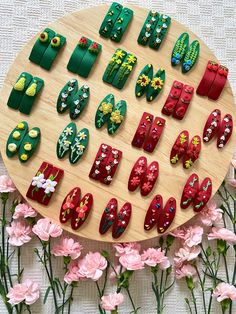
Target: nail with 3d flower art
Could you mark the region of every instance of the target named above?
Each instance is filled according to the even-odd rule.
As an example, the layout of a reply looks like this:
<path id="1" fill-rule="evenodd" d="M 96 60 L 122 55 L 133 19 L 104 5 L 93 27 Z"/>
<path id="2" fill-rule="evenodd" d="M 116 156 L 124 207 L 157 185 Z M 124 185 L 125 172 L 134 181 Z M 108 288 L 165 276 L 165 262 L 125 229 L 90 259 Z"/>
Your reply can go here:
<path id="1" fill-rule="evenodd" d="M 148 135 L 145 141 L 143 148 L 146 151 L 152 153 L 154 150 L 161 136 L 165 126 L 165 121 L 166 120 L 160 117 L 156 117 L 152 125 Z"/>
<path id="2" fill-rule="evenodd" d="M 90 193 L 88 193 L 84 195 L 81 200 L 76 206 L 72 213 L 71 224 L 72 229 L 75 230 L 76 230 L 82 226 L 88 217 L 89 214 L 92 208 L 93 202 L 93 195 Z"/>
<path id="3" fill-rule="evenodd" d="M 200 212 L 204 207 L 207 203 L 211 197 L 212 191 L 212 182 L 210 178 L 208 177 L 206 177 L 202 182 L 193 202 L 193 207 L 195 212 Z"/>
<path id="4" fill-rule="evenodd" d="M 137 97 L 141 97 L 147 90 L 148 86 L 150 83 L 152 79 L 153 75 L 153 68 L 152 64 L 148 64 L 144 66 L 144 67 L 140 73 L 136 82 L 135 91 L 136 98 Z"/>
<path id="5" fill-rule="evenodd" d="M 28 131 L 28 124 L 26 121 L 22 121 L 17 124 L 17 125 L 12 131 L 9 136 L 6 145 L 6 154 L 9 158 L 13 157 L 16 153 L 18 153 L 20 146 L 24 138 Z"/>
<path id="6" fill-rule="evenodd" d="M 132 141 L 132 146 L 136 146 L 135 147 L 141 148 L 151 127 L 153 120 L 153 115 L 146 112 L 144 112 L 142 116 L 136 131 Z"/>
<path id="7" fill-rule="evenodd" d="M 163 233 L 169 228 L 175 217 L 176 211 L 176 202 L 175 198 L 171 197 L 170 197 L 166 203 L 162 212 L 157 223 L 157 229 L 158 233 L 162 234 Z"/>
<path id="8" fill-rule="evenodd" d="M 63 201 L 61 206 L 60 215 L 60 222 L 62 223 L 66 223 L 72 216 L 73 212 L 75 209 L 80 200 L 81 191 L 79 187 L 75 187 L 69 192 Z"/>
<path id="9" fill-rule="evenodd" d="M 57 147 L 56 149 L 57 153 L 57 157 L 60 159 L 64 157 L 69 151 L 72 143 L 75 137 L 76 133 L 76 126 L 74 122 L 71 122 L 66 126 L 60 135 L 57 142 Z"/>
<path id="10" fill-rule="evenodd" d="M 189 138 L 189 132 L 186 130 L 185 130 L 181 132 L 180 133 L 177 137 L 173 146 L 172 147 L 170 155 L 170 160 L 171 164 L 176 164 L 183 156 L 187 150 L 188 146 Z"/>
<path id="11" fill-rule="evenodd" d="M 110 145 L 105 144 L 101 144 L 96 155 L 95 159 L 90 171 L 89 176 L 92 179 L 96 180 L 100 180 L 101 176 L 101 171 L 107 164 L 108 159 L 110 155 L 112 148 Z"/>
<path id="12" fill-rule="evenodd" d="M 188 208 L 195 198 L 199 190 L 199 178 L 197 174 L 195 173 L 193 173 L 188 179 L 186 182 L 184 187 L 183 190 L 180 203 L 181 208 L 184 209 Z"/>
<path id="13" fill-rule="evenodd" d="M 138 158 L 138 159 L 135 163 L 131 171 L 128 182 L 128 190 L 131 191 L 135 191 L 136 189 L 140 184 L 146 172 L 147 168 L 147 158 L 143 156 L 142 156 Z"/>
<path id="14" fill-rule="evenodd" d="M 113 226 L 112 233 L 112 237 L 115 239 L 119 238 L 124 232 L 126 229 L 129 223 L 131 217 L 132 211 L 132 207 L 131 203 L 127 202 L 126 202 L 120 210 L 117 215 L 117 219 L 114 221 Z"/>
<path id="15" fill-rule="evenodd" d="M 223 118 L 219 131 L 217 141 L 217 147 L 221 149 L 222 148 L 224 147 L 229 140 L 232 134 L 233 130 L 233 119 L 231 115 L 230 114 L 226 114 Z"/>
<path id="16" fill-rule="evenodd" d="M 147 169 L 141 183 L 141 188 L 140 188 L 142 197 L 143 196 L 147 196 L 152 190 L 157 180 L 159 173 L 159 165 L 157 161 L 153 161 L 147 168 Z"/>
<path id="17" fill-rule="evenodd" d="M 180 96 L 182 92 L 183 87 L 183 83 L 182 83 L 178 81 L 174 81 L 169 94 L 164 105 L 162 109 L 162 113 L 168 116 L 172 115 L 179 100 Z"/>
<path id="18" fill-rule="evenodd" d="M 205 142 L 206 143 L 211 141 L 211 139 L 213 139 L 218 132 L 221 124 L 221 111 L 218 109 L 214 109 L 210 114 L 205 124 L 203 132 L 203 142 Z"/>
<path id="19" fill-rule="evenodd" d="M 59 113 L 63 113 L 69 108 L 70 108 L 71 103 L 77 91 L 78 87 L 78 81 L 75 79 L 70 79 L 62 89 L 59 94 L 57 101 L 57 112 Z"/>
<path id="20" fill-rule="evenodd" d="M 151 230 L 157 223 L 163 210 L 163 200 L 161 195 L 155 195 L 146 213 L 145 219 L 144 222 L 144 229 L 147 231 Z"/>
<path id="21" fill-rule="evenodd" d="M 103 212 L 100 222 L 99 230 L 100 234 L 105 234 L 110 228 L 114 223 L 117 218 L 117 211 L 118 203 L 116 198 L 112 198 L 108 203 L 106 206 L 105 210 Z"/>
<path id="22" fill-rule="evenodd" d="M 188 170 L 199 157 L 201 149 L 201 140 L 200 136 L 196 135 L 190 140 L 187 150 L 183 157 L 183 167 Z"/>

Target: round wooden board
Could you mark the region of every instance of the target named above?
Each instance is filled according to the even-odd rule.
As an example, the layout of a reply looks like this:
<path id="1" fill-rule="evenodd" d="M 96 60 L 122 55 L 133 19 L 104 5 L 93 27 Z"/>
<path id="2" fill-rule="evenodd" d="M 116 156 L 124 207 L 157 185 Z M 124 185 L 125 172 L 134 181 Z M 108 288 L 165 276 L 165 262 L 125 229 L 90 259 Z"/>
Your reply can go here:
<path id="1" fill-rule="evenodd" d="M 236 113 L 231 87 L 227 84 L 221 97 L 217 103 L 195 95 L 184 120 L 180 121 L 166 116 L 166 126 L 161 139 L 154 153 L 148 154 L 141 149 L 136 149 L 131 146 L 131 141 L 143 111 L 151 112 L 155 116 L 161 116 L 161 110 L 172 84 L 175 79 L 191 85 L 196 88 L 203 74 L 208 59 L 217 60 L 213 53 L 199 38 L 201 45 L 200 57 L 197 65 L 188 75 L 182 75 L 180 68 L 171 68 L 170 57 L 174 43 L 181 33 L 185 31 L 189 32 L 191 41 L 198 37 L 190 31 L 173 19 L 165 39 L 159 51 L 155 51 L 147 47 L 143 47 L 137 44 L 137 37 L 149 10 L 129 5 L 134 11 L 134 17 L 121 43 L 118 44 L 99 36 L 98 30 L 102 20 L 108 9 L 107 4 L 69 14 L 48 26 L 67 38 L 67 44 L 58 56 L 50 72 L 32 63 L 28 59 L 31 49 L 37 37 L 32 38 L 19 54 L 7 75 L 1 93 L 0 101 L 1 105 L 0 118 L 1 150 L 3 159 L 10 175 L 20 192 L 24 197 L 34 175 L 43 161 L 49 161 L 66 172 L 47 208 L 29 199 L 29 203 L 42 215 L 51 218 L 59 224 L 59 213 L 61 204 L 66 194 L 75 186 L 80 186 L 83 194 L 90 192 L 94 195 L 94 205 L 89 217 L 82 227 L 76 232 L 72 231 L 69 223 L 62 225 L 63 228 L 80 236 L 96 240 L 114 242 L 110 232 L 103 236 L 99 235 L 99 224 L 102 213 L 107 203 L 111 197 L 117 197 L 120 209 L 125 201 L 131 201 L 133 208 L 133 214 L 129 225 L 126 231 L 118 241 L 138 241 L 156 237 L 157 233 L 156 228 L 149 232 L 144 232 L 143 223 L 146 211 L 154 195 L 158 193 L 162 194 L 164 202 L 171 196 L 175 197 L 178 205 L 183 187 L 188 176 L 193 172 L 197 172 L 201 180 L 208 175 L 213 179 L 213 194 L 217 191 L 227 171 L 232 154 L 235 141 L 235 132 L 225 148 L 221 152 L 217 149 L 215 140 L 208 144 L 203 146 L 200 158 L 190 170 L 184 170 L 181 164 L 175 167 L 171 166 L 169 159 L 170 150 L 179 132 L 185 129 L 189 130 L 191 136 L 201 134 L 207 117 L 213 109 L 218 108 L 222 110 L 222 114 L 231 113 L 234 117 Z M 81 116 L 76 122 L 78 130 L 84 127 L 88 127 L 91 135 L 88 150 L 80 162 L 73 166 L 69 162 L 68 158 L 58 161 L 56 154 L 56 144 L 58 137 L 62 130 L 70 121 L 69 114 L 58 115 L 56 111 L 56 103 L 58 95 L 61 89 L 68 80 L 75 76 L 66 69 L 70 56 L 79 39 L 83 35 L 102 44 L 102 51 L 86 83 L 91 87 L 91 97 L 87 107 Z M 10 132 L 21 119 L 28 121 L 29 127 L 40 126 L 42 133 L 42 139 L 39 147 L 34 157 L 25 164 L 21 164 L 16 157 L 12 160 L 7 158 L 5 152 L 6 141 Z M 21 71 L 26 71 L 45 80 L 45 85 L 29 117 L 7 107 L 6 103 L 12 87 Z M 106 128 L 96 130 L 94 124 L 95 113 L 99 102 L 109 93 L 114 93 L 116 102 L 121 99 L 127 100 L 128 109 L 125 121 L 115 136 L 108 136 Z M 88 175 L 99 146 L 103 142 L 123 151 L 123 158 L 111 186 L 106 186 L 90 179 Z M 103 73 L 112 55 L 118 46 L 137 55 L 138 61 L 124 89 L 120 91 L 109 85 L 103 83 L 102 78 Z M 134 163 L 142 155 L 147 156 L 149 163 L 154 160 L 159 161 L 160 173 L 156 186 L 148 197 L 141 197 L 139 190 L 133 193 L 128 192 L 127 184 L 130 171 Z M 143 66 L 152 62 L 155 72 L 161 67 L 166 69 L 166 81 L 164 90 L 153 103 L 147 103 L 145 98 L 137 99 L 134 93 L 136 79 Z M 175 219 L 170 229 L 175 228 L 192 218 L 194 214 L 192 208 L 184 211 L 178 207 Z M 77 77 L 80 87 L 85 81 L 82 77 Z"/>

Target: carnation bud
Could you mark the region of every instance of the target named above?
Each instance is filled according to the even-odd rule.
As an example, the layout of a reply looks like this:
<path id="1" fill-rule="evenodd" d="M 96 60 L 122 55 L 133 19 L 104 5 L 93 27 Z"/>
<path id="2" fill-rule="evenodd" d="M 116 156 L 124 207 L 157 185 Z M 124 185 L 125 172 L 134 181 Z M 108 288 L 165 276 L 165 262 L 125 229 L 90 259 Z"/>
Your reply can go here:
<path id="1" fill-rule="evenodd" d="M 166 239 L 166 243 L 168 248 L 171 247 L 171 246 L 173 243 L 175 239 L 175 237 L 169 234 L 170 235 L 167 235 Z"/>
<path id="2" fill-rule="evenodd" d="M 109 258 L 109 253 L 107 251 L 103 250 L 101 253 L 102 256 L 107 259 Z"/>
<path id="3" fill-rule="evenodd" d="M 211 256 L 212 252 L 211 248 L 209 245 L 206 251 L 206 253 L 208 257 Z"/>
<path id="4" fill-rule="evenodd" d="M 220 254 L 225 254 L 227 249 L 227 245 L 225 240 L 219 239 L 217 239 L 217 250 L 219 253 Z"/>
<path id="5" fill-rule="evenodd" d="M 191 277 L 186 277 L 186 282 L 189 289 L 192 290 L 194 289 L 194 285 L 193 278 Z"/>
<path id="6" fill-rule="evenodd" d="M 225 312 L 229 307 L 231 302 L 232 302 L 229 298 L 227 299 L 223 299 L 225 300 L 221 301 L 221 305 L 222 311 L 224 314 Z"/>
<path id="7" fill-rule="evenodd" d="M 166 273 L 168 277 L 171 273 L 172 271 L 172 270 L 172 265 L 166 269 Z"/>

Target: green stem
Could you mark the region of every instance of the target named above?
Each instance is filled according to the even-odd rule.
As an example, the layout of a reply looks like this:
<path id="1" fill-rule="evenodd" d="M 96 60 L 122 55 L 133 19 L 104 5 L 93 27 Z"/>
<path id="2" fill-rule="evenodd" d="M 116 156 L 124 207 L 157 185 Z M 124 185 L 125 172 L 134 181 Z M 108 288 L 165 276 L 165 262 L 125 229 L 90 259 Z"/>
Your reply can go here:
<path id="1" fill-rule="evenodd" d="M 195 267 L 199 280 L 200 283 L 202 296 L 204 308 L 204 313 L 206 314 L 207 312 L 206 307 L 206 303 L 204 289 L 204 285 L 201 277 L 197 267 Z"/>
<path id="2" fill-rule="evenodd" d="M 222 254 L 223 256 L 224 263 L 226 274 L 227 283 L 231 282 L 229 280 L 229 275 L 227 263 L 226 259 L 226 255 L 225 254 Z"/>
<path id="3" fill-rule="evenodd" d="M 160 314 L 160 306 L 161 308 L 160 296 L 158 287 L 158 283 L 157 276 L 156 272 L 153 272 L 154 282 L 154 284 L 152 286 L 154 293 L 156 297 L 157 307 L 157 314 L 159 313 Z"/>
<path id="4" fill-rule="evenodd" d="M 127 286 L 126 290 L 131 303 L 133 310 L 134 314 L 137 314 L 138 310 L 139 309 L 136 309 L 134 302 L 131 295 L 128 287 Z"/>
<path id="5" fill-rule="evenodd" d="M 20 283 L 21 275 L 21 267 L 20 258 L 21 254 L 20 247 L 18 247 L 17 250 L 17 260 L 18 270 L 17 279 L 18 283 Z"/>
<path id="6" fill-rule="evenodd" d="M 53 294 L 54 302 L 56 310 L 58 309 L 57 299 L 56 296 L 56 292 L 54 288 L 54 284 L 53 279 L 54 278 L 52 265 L 51 256 L 51 238 L 49 238 L 48 245 L 48 255 L 49 269 L 51 281 L 52 286 L 50 287 L 53 288 Z"/>
<path id="7" fill-rule="evenodd" d="M 194 289 L 190 289 L 193 303 L 194 305 L 194 309 L 196 314 L 198 313 L 197 310 L 196 299 L 194 294 L 194 290 L 193 292 Z"/>
<path id="8" fill-rule="evenodd" d="M 70 314 L 72 301 L 73 301 L 73 295 L 74 287 L 72 284 L 69 298 L 68 310 L 68 314 Z"/>

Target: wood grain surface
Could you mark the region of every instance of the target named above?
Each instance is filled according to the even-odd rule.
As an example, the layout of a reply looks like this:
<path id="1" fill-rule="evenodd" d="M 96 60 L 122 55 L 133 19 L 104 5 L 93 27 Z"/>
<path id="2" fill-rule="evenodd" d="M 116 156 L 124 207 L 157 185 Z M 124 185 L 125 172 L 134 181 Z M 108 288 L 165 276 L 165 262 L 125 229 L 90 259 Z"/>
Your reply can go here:
<path id="1" fill-rule="evenodd" d="M 216 102 L 195 95 L 184 119 L 179 121 L 172 118 L 163 116 L 166 120 L 166 126 L 161 139 L 155 151 L 151 155 L 140 149 L 135 149 L 130 145 L 137 126 L 143 112 L 147 111 L 157 116 L 162 116 L 161 110 L 172 84 L 175 79 L 191 85 L 196 88 L 204 72 L 208 59 L 217 60 L 211 50 L 200 40 L 201 46 L 200 58 L 195 68 L 186 75 L 182 74 L 180 68 L 172 68 L 170 61 L 173 45 L 181 33 L 185 31 L 189 32 L 191 41 L 198 37 L 185 27 L 173 19 L 170 27 L 159 51 L 155 51 L 147 47 L 143 47 L 137 44 L 137 38 L 148 12 L 146 9 L 129 5 L 134 11 L 134 17 L 123 38 L 122 42 L 118 44 L 99 36 L 98 30 L 108 8 L 107 4 L 71 13 L 48 26 L 67 38 L 67 43 L 58 56 L 52 68 L 49 72 L 32 63 L 28 59 L 31 49 L 38 35 L 31 39 L 16 58 L 7 75 L 0 96 L 0 146 L 4 162 L 10 175 L 21 194 L 25 195 L 32 178 L 43 161 L 49 161 L 55 165 L 64 169 L 65 173 L 63 178 L 51 200 L 49 206 L 45 207 L 33 201 L 28 200 L 31 205 L 41 214 L 50 218 L 59 223 L 59 213 L 61 204 L 66 194 L 75 186 L 81 186 L 82 195 L 88 192 L 94 193 L 94 205 L 89 217 L 80 229 L 76 232 L 72 231 L 69 223 L 62 225 L 63 228 L 83 237 L 96 240 L 113 242 L 110 231 L 102 237 L 98 232 L 101 215 L 108 201 L 115 196 L 118 200 L 119 208 L 127 201 L 131 201 L 133 208 L 133 214 L 129 225 L 126 231 L 118 241 L 138 241 L 148 239 L 157 236 L 156 228 L 149 232 L 144 232 L 143 223 L 146 211 L 154 195 L 158 193 L 163 195 L 164 202 L 171 196 L 175 197 L 179 206 L 182 189 L 188 176 L 193 172 L 197 172 L 202 181 L 206 175 L 213 179 L 213 194 L 217 191 L 227 171 L 235 143 L 235 131 L 226 147 L 220 151 L 216 148 L 216 140 L 204 146 L 199 159 L 190 170 L 184 170 L 181 164 L 173 167 L 169 161 L 169 154 L 174 141 L 181 130 L 188 129 L 191 137 L 197 134 L 202 135 L 203 126 L 209 114 L 213 109 L 218 108 L 222 110 L 222 114 L 231 113 L 234 117 L 236 113 L 231 87 L 227 84 L 220 99 Z M 56 143 L 60 133 L 70 121 L 68 113 L 59 116 L 56 110 L 56 103 L 59 92 L 70 78 L 77 78 L 81 87 L 85 82 L 90 86 L 91 96 L 87 107 L 76 122 L 78 131 L 85 126 L 90 130 L 90 140 L 88 150 L 81 160 L 75 165 L 70 164 L 68 158 L 58 160 L 56 154 Z M 17 158 L 7 159 L 5 152 L 5 146 L 9 134 L 20 120 L 25 120 L 29 123 L 29 127 L 40 126 L 42 134 L 42 140 L 33 158 L 25 164 L 21 164 Z M 17 78 L 22 71 L 26 71 L 45 80 L 45 85 L 42 92 L 38 98 L 29 117 L 7 107 L 6 103 L 11 90 Z M 114 51 L 118 46 L 137 55 L 138 61 L 124 89 L 120 91 L 102 82 L 102 75 Z M 102 51 L 88 79 L 85 80 L 67 71 L 66 66 L 75 46 L 82 35 L 102 44 Z M 97 130 L 94 125 L 95 112 L 99 103 L 108 93 L 114 93 L 116 102 L 122 99 L 126 100 L 128 105 L 127 115 L 124 122 L 115 136 L 109 136 L 106 129 Z M 105 186 L 96 181 L 89 179 L 88 175 L 100 143 L 106 143 L 123 151 L 122 161 L 111 185 Z M 141 197 L 139 190 L 133 193 L 129 192 L 127 188 L 128 177 L 134 163 L 140 155 L 145 155 L 149 163 L 154 160 L 159 161 L 160 173 L 156 186 L 148 197 Z M 163 91 L 153 103 L 147 103 L 145 98 L 137 99 L 134 93 L 136 80 L 141 70 L 148 63 L 153 63 L 155 73 L 161 67 L 166 69 L 166 83 Z M 192 218 L 194 214 L 192 208 L 182 211 L 178 205 L 175 219 L 170 229 L 175 228 Z"/>

